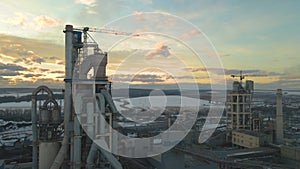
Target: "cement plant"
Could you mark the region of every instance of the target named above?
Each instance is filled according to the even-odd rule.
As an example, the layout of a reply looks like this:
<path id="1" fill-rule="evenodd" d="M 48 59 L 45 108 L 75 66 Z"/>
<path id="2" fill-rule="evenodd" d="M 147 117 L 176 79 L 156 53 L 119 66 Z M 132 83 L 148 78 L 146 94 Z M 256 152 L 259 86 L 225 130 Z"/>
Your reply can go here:
<path id="1" fill-rule="evenodd" d="M 130 98 L 124 97 L 121 90 L 115 91 L 116 95 L 112 95 L 112 82 L 107 78 L 106 68 L 110 55 L 100 48 L 89 32 L 98 32 L 88 27 L 77 28 L 67 24 L 64 30 L 65 40 L 65 68 L 64 89 L 51 89 L 45 84 L 35 89 L 24 89 L 20 91 L 17 97 L 1 94 L 0 115 L 0 168 L 21 169 L 25 168 L 40 169 L 81 169 L 85 168 L 114 169 L 295 169 L 300 168 L 300 95 L 298 91 L 286 91 L 281 89 L 255 90 L 255 81 L 251 81 L 251 76 L 241 72 L 230 75 L 233 82 L 230 90 L 221 92 L 226 92 L 226 102 L 212 101 L 210 90 L 200 90 L 200 98 L 194 98 L 192 90 L 189 95 L 180 96 L 180 91 L 174 90 L 164 90 L 166 102 L 164 110 L 150 105 L 148 111 L 139 106 L 149 104 L 148 98 L 150 91 L 146 89 L 132 89 Z M 172 133 L 178 136 L 182 134 L 184 139 L 180 140 L 170 135 L 159 135 L 175 124 L 177 119 L 184 119 L 184 124 L 177 125 Z M 208 116 L 209 108 L 219 108 L 220 105 L 226 105 L 222 117 Z M 127 35 L 128 33 L 101 29 L 97 31 L 117 35 Z M 159 95 L 154 95 L 150 101 L 158 105 L 164 103 Z M 177 103 L 183 98 L 186 109 L 180 115 L 180 108 Z M 181 133 L 185 125 L 192 125 L 191 129 L 187 135 Z M 124 118 L 125 114 L 136 113 L 135 119 Z M 144 143 L 137 142 L 138 138 L 154 138 Z M 197 113 L 195 119 L 191 114 L 194 107 L 200 108 Z M 93 70 L 93 78 L 89 78 L 89 70 Z M 147 117 L 151 113 L 156 115 L 154 119 Z M 124 138 L 118 135 L 112 131 L 117 131 L 122 134 Z M 125 138 L 137 138 L 130 141 L 124 141 Z M 128 99 L 136 104 L 130 106 Z M 168 150 L 160 154 L 157 150 Z M 200 134 L 204 141 L 198 140 Z M 172 143 L 177 145 L 168 149 Z M 6 102 L 10 99 L 16 102 Z M 6 93 L 12 93 L 7 89 Z M 195 120 L 194 124 L 189 123 Z"/>

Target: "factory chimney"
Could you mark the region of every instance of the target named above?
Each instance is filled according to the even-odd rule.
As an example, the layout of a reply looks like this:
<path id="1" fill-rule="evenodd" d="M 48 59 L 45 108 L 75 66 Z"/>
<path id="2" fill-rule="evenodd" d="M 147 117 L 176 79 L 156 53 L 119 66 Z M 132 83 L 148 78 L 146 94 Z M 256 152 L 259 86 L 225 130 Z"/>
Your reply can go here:
<path id="1" fill-rule="evenodd" d="M 282 104 L 282 89 L 277 89 L 277 94 L 276 92 L 277 98 L 276 115 L 276 143 L 278 144 L 282 144 L 283 142 L 283 121 Z"/>

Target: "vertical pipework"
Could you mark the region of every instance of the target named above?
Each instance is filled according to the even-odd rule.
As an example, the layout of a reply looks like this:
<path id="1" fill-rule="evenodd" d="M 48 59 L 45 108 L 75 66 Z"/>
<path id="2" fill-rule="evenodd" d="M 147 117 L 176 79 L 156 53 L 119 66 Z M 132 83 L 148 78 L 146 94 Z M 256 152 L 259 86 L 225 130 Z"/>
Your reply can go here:
<path id="1" fill-rule="evenodd" d="M 277 94 L 276 92 L 277 97 L 276 114 L 276 143 L 278 144 L 282 144 L 283 142 L 283 120 L 282 103 L 282 91 L 281 89 L 277 89 Z"/>
<path id="2" fill-rule="evenodd" d="M 74 155 L 75 169 L 80 169 L 81 167 L 81 132 L 80 125 L 79 121 L 77 117 L 74 117 Z"/>
<path id="3" fill-rule="evenodd" d="M 69 147 L 69 123 L 71 115 L 72 109 L 72 97 L 71 92 L 72 94 L 72 89 L 71 87 L 72 83 L 73 62 L 73 26 L 71 25 L 66 25 L 64 33 L 65 33 L 65 79 L 64 104 L 64 136 L 61 147 L 50 169 L 56 169 L 60 168 L 68 151 Z"/>
<path id="4" fill-rule="evenodd" d="M 38 142 L 38 137 L 37 120 L 37 94 L 42 91 L 46 91 L 48 94 L 48 98 L 51 99 L 53 98 L 53 94 L 51 90 L 48 87 L 44 86 L 39 86 L 39 87 L 35 89 L 32 93 L 32 105 L 31 112 L 32 128 L 32 132 L 33 140 L 32 145 L 33 143 L 32 162 L 32 167 L 33 169 L 37 169 L 38 167 L 38 146 L 37 148 Z"/>
<path id="5" fill-rule="evenodd" d="M 51 167 L 51 169 L 56 169 L 60 168 L 61 164 L 62 164 L 67 153 L 69 148 L 69 123 L 71 115 L 72 109 L 72 98 L 71 94 L 72 90 L 71 87 L 71 83 L 73 68 L 73 26 L 71 25 L 66 25 L 64 33 L 65 33 L 65 80 L 64 101 L 64 138 L 62 142 L 62 145 Z"/>
<path id="6" fill-rule="evenodd" d="M 89 169 L 93 169 L 95 165 L 94 163 L 95 163 L 94 161 L 97 153 L 97 149 L 98 150 L 96 145 L 97 144 L 93 143 L 90 149 L 86 162 L 86 168 Z"/>
<path id="7" fill-rule="evenodd" d="M 72 107 L 72 98 L 71 93 L 72 91 L 71 86 L 72 84 L 71 83 L 73 68 L 73 26 L 71 25 L 66 25 L 65 32 L 65 86 L 64 105 L 64 122 L 65 130 L 64 134 L 67 135 L 65 134 L 69 135 L 69 122 L 71 117 Z M 72 160 L 71 163 L 72 165 Z"/>
<path id="8" fill-rule="evenodd" d="M 100 137 L 101 135 L 100 139 L 101 139 L 105 138 L 103 137 L 105 134 L 105 122 L 106 124 L 105 117 L 105 99 L 104 97 L 101 93 L 97 96 L 99 97 L 100 107 L 100 112 L 101 114 L 99 115 L 100 121 L 99 119 L 100 123 L 100 127 L 99 125 L 100 131 L 99 131 L 100 133 Z"/>
<path id="9" fill-rule="evenodd" d="M 73 26 L 71 25 L 66 25 L 65 32 L 65 86 L 64 105 L 64 113 L 65 131 L 68 131 L 68 126 L 66 126 L 70 120 L 72 108 L 72 98 L 71 94 L 72 90 L 71 87 L 71 83 L 73 68 Z"/>
<path id="10" fill-rule="evenodd" d="M 38 144 L 37 141 L 38 137 L 37 136 L 38 132 L 37 134 L 37 116 L 36 112 L 37 108 L 36 103 L 36 95 L 33 95 L 32 98 L 31 118 L 32 120 L 32 133 L 33 139 L 32 144 L 33 144 L 32 161 L 32 169 L 37 169 L 38 167 L 38 163 L 37 150 L 38 152 L 37 145 Z"/>
<path id="11" fill-rule="evenodd" d="M 118 112 L 116 107 L 115 106 L 110 94 L 106 91 L 108 90 L 102 89 L 101 92 L 103 95 L 105 99 L 105 100 L 109 106 L 111 112 L 113 113 L 117 113 Z"/>

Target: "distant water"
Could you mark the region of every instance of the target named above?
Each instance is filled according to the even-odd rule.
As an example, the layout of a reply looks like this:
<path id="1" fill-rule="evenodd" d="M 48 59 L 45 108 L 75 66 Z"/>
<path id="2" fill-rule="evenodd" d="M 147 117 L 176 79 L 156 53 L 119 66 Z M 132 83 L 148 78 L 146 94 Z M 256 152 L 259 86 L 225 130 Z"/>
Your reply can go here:
<path id="1" fill-rule="evenodd" d="M 150 96 L 152 97 L 147 97 L 127 98 L 120 98 L 114 99 L 114 101 L 118 110 L 124 110 L 124 107 L 131 108 L 138 107 L 144 108 L 157 107 L 191 107 L 206 106 L 210 105 L 209 101 L 201 99 L 190 98 L 186 97 L 176 96 Z M 125 105 L 122 107 L 121 105 L 125 102 L 129 103 Z"/>
<path id="2" fill-rule="evenodd" d="M 12 102 L 4 103 L 0 103 L 0 108 L 31 108 L 31 101 L 29 102 L 24 101 L 22 102 Z"/>

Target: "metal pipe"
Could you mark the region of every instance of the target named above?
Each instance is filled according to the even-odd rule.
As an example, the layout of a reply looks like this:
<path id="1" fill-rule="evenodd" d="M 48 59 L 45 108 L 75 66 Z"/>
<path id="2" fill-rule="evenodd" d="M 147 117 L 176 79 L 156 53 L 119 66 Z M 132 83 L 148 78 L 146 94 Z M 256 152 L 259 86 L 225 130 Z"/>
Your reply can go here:
<path id="1" fill-rule="evenodd" d="M 73 71 L 73 27 L 72 25 L 66 25 L 66 29 L 65 36 L 66 39 L 65 44 L 66 47 L 65 52 L 65 79 L 65 86 L 64 105 L 64 115 L 65 127 L 65 131 L 69 132 L 69 128 L 68 127 L 71 116 L 72 108 L 72 95 L 71 97 L 72 89 L 72 82 L 71 82 Z"/>
<path id="2" fill-rule="evenodd" d="M 116 158 L 117 157 L 113 156 L 110 152 L 108 152 L 100 147 L 95 143 L 93 143 L 89 152 L 89 154 L 86 161 L 87 165 L 86 167 L 89 169 L 95 168 L 94 167 L 94 162 L 97 150 L 101 150 L 100 151 L 103 155 L 109 162 L 114 169 L 123 169 L 122 165 L 121 164 Z"/>
<path id="3" fill-rule="evenodd" d="M 106 91 L 108 90 L 102 89 L 101 92 L 103 95 L 105 99 L 105 100 L 109 106 L 111 112 L 113 113 L 117 113 L 118 112 L 116 107 L 115 106 L 115 105 L 111 97 L 111 95 Z"/>
<path id="4" fill-rule="evenodd" d="M 94 142 L 91 146 L 86 162 L 86 168 L 89 169 L 93 169 L 94 167 L 94 163 L 97 150 L 97 147 L 95 143 Z"/>
<path id="5" fill-rule="evenodd" d="M 94 115 L 94 104 L 90 102 L 85 104 L 86 108 L 85 111 L 86 109 L 87 117 L 87 132 L 91 135 L 88 135 L 92 138 L 91 139 L 95 138 L 95 132 L 94 128 L 95 130 L 94 124 L 95 126 Z"/>
<path id="6" fill-rule="evenodd" d="M 42 91 L 46 91 L 48 94 L 49 98 L 53 98 L 53 93 L 47 86 L 43 86 L 43 85 L 38 87 L 32 92 L 32 96 L 37 96 L 38 93 Z"/>
<path id="7" fill-rule="evenodd" d="M 108 90 L 102 89 L 101 92 L 104 97 L 106 102 L 108 102 L 105 104 L 108 104 L 111 112 L 113 113 L 117 113 L 118 111 L 113 101 L 111 95 L 106 91 Z M 116 151 L 117 153 L 117 144 L 116 146 L 117 142 L 118 138 L 117 139 L 117 134 L 111 131 L 110 131 L 112 135 L 111 136 L 110 141 L 110 145 L 111 151 L 115 153 Z M 116 124 L 113 124 L 112 120 L 111 122 L 110 120 L 111 126 L 110 130 L 114 127 L 115 127 Z"/>
<path id="8" fill-rule="evenodd" d="M 38 149 L 37 147 L 38 143 L 38 139 L 37 122 L 37 94 L 42 91 L 46 91 L 48 94 L 48 99 L 52 99 L 53 98 L 53 94 L 51 90 L 46 86 L 39 86 L 39 87 L 35 89 L 32 93 L 32 106 L 31 110 L 32 128 L 32 132 L 33 140 L 32 145 L 33 143 L 32 167 L 33 169 L 37 169 L 38 167 Z"/>
<path id="9" fill-rule="evenodd" d="M 113 153 L 108 152 L 105 150 L 99 147 L 98 148 L 104 156 L 109 162 L 114 169 L 123 169 L 122 165 L 121 164 L 116 158 L 116 157 L 111 154 Z"/>
<path id="10" fill-rule="evenodd" d="M 74 155 L 75 169 L 80 169 L 81 167 L 81 136 L 82 138 L 81 133 L 80 124 L 78 118 L 79 117 L 74 117 Z"/>
<path id="11" fill-rule="evenodd" d="M 100 93 L 98 94 L 96 94 L 96 96 L 98 104 L 97 104 L 99 108 L 100 112 L 99 118 L 100 118 L 100 122 L 99 126 L 100 130 L 99 129 L 100 135 L 100 139 L 103 139 L 103 135 L 105 134 L 105 121 L 104 117 L 101 117 L 105 112 L 105 100 L 104 96 Z M 94 168 L 94 163 L 97 150 L 97 147 L 95 143 L 93 143 L 90 149 L 86 162 L 86 167 L 87 169 L 91 169 Z"/>
<path id="12" fill-rule="evenodd" d="M 99 119 L 100 123 L 99 126 L 100 130 L 99 131 L 101 137 L 99 138 L 101 139 L 103 135 L 104 137 L 105 131 L 105 124 L 106 122 L 104 117 L 105 115 L 105 99 L 102 93 L 96 95 L 100 111 Z"/>
<path id="13" fill-rule="evenodd" d="M 114 104 L 110 94 L 104 89 L 102 89 L 101 92 L 100 96 L 98 100 L 98 105 L 100 101 L 100 110 L 103 116 L 105 112 L 105 105 L 108 104 L 112 113 L 117 113 L 117 108 L 116 110 L 115 104 Z M 97 147 L 101 152 L 104 156 L 110 163 L 113 167 L 115 169 L 121 169 L 123 168 L 119 161 L 109 152 L 108 152 L 102 148 L 97 146 Z M 104 121 L 101 121 L 104 126 L 106 122 L 104 118 L 100 118 Z M 101 132 L 105 132 L 105 126 L 99 131 Z M 103 143 L 104 144 L 105 144 L 104 140 L 105 139 L 101 139 Z M 107 144 L 106 147 L 108 148 Z M 102 130 L 104 131 L 101 131 Z"/>
<path id="14" fill-rule="evenodd" d="M 54 163 L 53 161 L 51 168 L 49 169 L 59 169 L 61 165 L 63 162 L 65 155 L 66 153 L 67 155 L 68 147 L 69 137 L 68 135 L 64 135 L 64 136 L 61 147 L 58 153 L 55 158 Z"/>
<path id="15" fill-rule="evenodd" d="M 64 158 L 68 151 L 69 145 L 68 146 L 69 138 L 69 123 L 72 110 L 72 95 L 71 97 L 72 90 L 71 86 L 72 84 L 71 82 L 73 70 L 73 54 L 72 56 L 73 50 L 73 26 L 71 25 L 66 25 L 65 32 L 65 83 L 64 104 L 64 137 L 61 148 L 60 149 L 51 167 L 51 169 L 57 169 L 60 167 L 64 160 Z"/>
<path id="16" fill-rule="evenodd" d="M 81 141 L 82 137 L 81 132 L 81 127 L 80 122 L 78 118 L 80 118 L 80 115 L 82 111 L 87 111 L 87 114 L 92 113 L 93 113 L 93 108 L 92 110 L 88 110 L 88 108 L 92 108 L 93 106 L 94 105 L 89 106 L 90 103 L 84 104 L 83 103 L 83 97 L 86 97 L 86 94 L 78 93 L 77 93 L 75 97 L 79 98 L 78 99 L 74 104 L 79 104 L 80 108 L 77 110 L 81 110 L 75 112 L 74 123 L 74 136 L 72 137 L 73 141 L 73 142 L 71 145 L 71 150 L 72 150 L 71 154 L 71 158 L 74 163 L 73 165 L 75 169 L 80 169 L 81 167 L 81 154 L 82 146 Z M 93 121 L 92 122 L 88 122 L 88 124 L 91 123 L 93 124 Z M 83 106 L 86 106 L 86 108 L 81 107 Z M 89 130 L 90 126 L 88 129 Z M 93 120 L 93 118 L 91 119 Z"/>
<path id="17" fill-rule="evenodd" d="M 43 107 L 46 108 L 48 107 L 46 106 L 50 103 L 53 103 L 54 104 L 54 108 L 57 109 L 58 109 L 58 104 L 55 99 L 51 98 L 47 99 L 43 104 Z"/>
<path id="18" fill-rule="evenodd" d="M 91 169 L 94 167 L 94 163 L 97 150 L 100 150 L 103 155 L 110 163 L 115 169 L 122 169 L 122 166 L 118 160 L 110 153 L 106 151 L 100 147 L 95 143 L 93 143 L 90 149 L 86 162 L 86 168 Z M 101 90 L 101 93 L 96 95 L 101 115 L 104 115 L 105 111 L 105 106 L 107 101 L 110 97 L 110 104 L 109 104 L 112 110 L 110 111 L 115 112 L 116 112 L 116 109 L 114 104 L 113 103 L 111 98 L 106 90 Z M 104 144 L 106 144 L 104 139 L 103 136 L 105 133 L 105 119 L 104 117 L 100 117 L 100 141 Z M 107 144 L 106 147 L 108 148 Z"/>
<path id="19" fill-rule="evenodd" d="M 38 134 L 37 131 L 37 121 L 36 108 L 37 110 L 36 101 L 36 95 L 33 95 L 32 98 L 32 107 L 31 111 L 32 111 L 31 115 L 32 123 L 32 130 L 33 142 L 32 140 L 33 147 L 32 154 L 33 152 L 32 159 L 32 169 L 37 169 L 38 167 L 38 163 L 37 150 L 38 152 L 37 146 L 38 142 L 37 144 L 38 139 L 37 134 Z"/>

